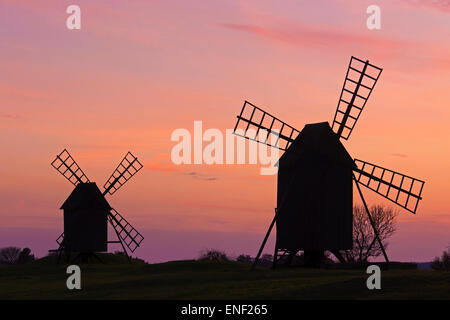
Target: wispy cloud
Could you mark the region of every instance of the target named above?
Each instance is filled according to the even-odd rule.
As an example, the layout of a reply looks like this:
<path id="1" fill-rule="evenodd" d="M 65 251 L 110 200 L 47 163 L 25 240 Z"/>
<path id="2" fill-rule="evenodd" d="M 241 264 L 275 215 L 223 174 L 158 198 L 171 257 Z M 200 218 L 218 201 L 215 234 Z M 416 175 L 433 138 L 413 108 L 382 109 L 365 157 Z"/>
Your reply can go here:
<path id="1" fill-rule="evenodd" d="M 217 177 L 206 174 L 201 173 L 194 171 L 188 171 L 187 173 L 184 169 L 187 167 L 179 166 L 167 161 L 166 154 L 160 154 L 152 161 L 144 163 L 144 168 L 154 171 L 164 172 L 169 173 L 176 173 L 184 175 L 192 178 L 197 180 L 210 181 L 216 181 Z"/>
<path id="2" fill-rule="evenodd" d="M 5 114 L 1 113 L 0 116 L 0 118 L 7 119 L 19 119 L 20 117 L 19 115 L 11 114 Z"/>
<path id="3" fill-rule="evenodd" d="M 232 212 L 239 212 L 256 213 L 260 214 L 263 213 L 272 212 L 270 208 L 262 208 L 254 207 L 250 206 L 246 207 L 239 206 L 227 204 L 210 203 L 200 202 L 183 202 L 182 204 L 183 206 L 199 208 L 216 209 L 222 210 L 226 210 Z"/>
<path id="4" fill-rule="evenodd" d="M 405 158 L 409 157 L 405 154 L 397 153 L 392 153 L 391 155 L 395 157 Z"/>
<path id="5" fill-rule="evenodd" d="M 215 177 L 208 175 L 204 174 L 200 174 L 196 172 L 189 172 L 184 174 L 192 177 L 192 178 L 200 180 L 209 181 L 213 181 L 217 180 L 217 177 Z"/>
<path id="6" fill-rule="evenodd" d="M 154 171 L 167 172 L 180 172 L 181 170 L 180 168 L 175 165 L 171 163 L 163 163 L 151 162 L 147 162 L 144 164 L 144 168 Z"/>
<path id="7" fill-rule="evenodd" d="M 178 166 L 174 164 L 171 160 L 170 154 L 168 153 L 160 153 L 155 155 L 150 159 L 148 161 L 144 162 L 144 168 L 154 171 L 164 172 L 168 173 L 173 172 L 180 172 L 182 171 L 181 166 Z"/>
<path id="8" fill-rule="evenodd" d="M 370 52 L 372 57 L 388 59 L 396 63 L 400 58 L 403 64 L 395 63 L 394 66 L 397 70 L 409 72 L 416 71 L 446 72 L 450 69 L 450 60 L 448 57 L 449 48 L 447 44 L 439 43 L 423 40 L 405 40 L 387 36 L 381 33 L 356 32 L 352 30 L 340 28 L 332 26 L 316 25 L 303 25 L 291 22 L 274 24 L 274 21 L 265 21 L 265 25 L 241 24 L 221 24 L 222 27 L 239 32 L 247 33 L 278 44 L 297 46 L 314 50 L 328 50 L 332 49 L 333 53 L 338 52 L 347 52 L 351 50 Z"/>
<path id="9" fill-rule="evenodd" d="M 405 47 L 406 43 L 402 41 L 385 38 L 381 36 L 354 33 L 350 33 L 335 27 L 325 26 L 286 25 L 277 28 L 244 24 L 220 24 L 224 27 L 233 30 L 254 34 L 263 37 L 267 39 L 279 41 L 294 45 L 303 46 L 314 47 L 318 46 L 323 47 L 337 47 L 348 48 L 349 45 L 368 46 L 372 46 L 381 47 L 385 49 L 397 50 Z"/>
<path id="10" fill-rule="evenodd" d="M 447 14 L 450 14 L 450 0 L 404 0 L 402 1 L 412 6 L 419 8 L 423 8 L 441 11 Z"/>

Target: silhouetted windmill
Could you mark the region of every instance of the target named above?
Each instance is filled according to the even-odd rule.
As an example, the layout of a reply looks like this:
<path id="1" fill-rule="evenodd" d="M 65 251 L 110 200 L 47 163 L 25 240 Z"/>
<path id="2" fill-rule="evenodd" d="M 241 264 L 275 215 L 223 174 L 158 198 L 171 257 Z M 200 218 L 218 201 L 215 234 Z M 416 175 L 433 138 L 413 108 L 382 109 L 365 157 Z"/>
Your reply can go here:
<path id="1" fill-rule="evenodd" d="M 277 231 L 273 268 L 282 257 L 286 257 L 289 264 L 297 252 L 303 250 L 306 264 L 313 266 L 319 263 L 325 250 L 329 250 L 341 260 L 339 250 L 352 249 L 352 234 L 353 180 L 356 186 L 374 231 L 376 240 L 381 247 L 385 260 L 389 261 L 360 188 L 360 184 L 370 189 L 415 214 L 422 192 L 424 181 L 357 159 L 353 160 L 339 139 L 348 139 L 380 75 L 383 70 L 365 61 L 351 57 L 332 126 L 327 122 L 306 125 L 301 132 L 247 101 L 244 104 L 234 129 L 235 134 L 285 151 L 278 163 L 277 206 L 273 220 L 269 228 L 253 265 L 256 265 L 275 222 Z M 274 143 L 268 141 L 269 134 L 274 134 L 276 138 Z M 243 128 L 238 127 L 243 123 Z"/>
<path id="2" fill-rule="evenodd" d="M 95 182 L 91 182 L 66 149 L 64 149 L 51 164 L 54 168 L 73 184 L 75 188 L 61 207 L 64 212 L 64 231 L 56 240 L 59 246 L 58 251 L 58 261 L 63 251 L 65 251 L 69 260 L 71 251 L 79 253 L 73 261 L 80 260 L 87 263 L 91 256 L 98 258 L 94 253 L 107 251 L 107 243 L 120 243 L 125 254 L 129 258 L 126 248 L 133 252 L 139 247 L 144 238 L 122 215 L 110 206 L 105 197 L 108 194 L 112 195 L 143 167 L 135 156 L 128 152 L 103 186 L 104 192 L 100 191 Z M 108 220 L 112 226 L 117 236 L 118 241 L 108 241 L 107 226 Z"/>

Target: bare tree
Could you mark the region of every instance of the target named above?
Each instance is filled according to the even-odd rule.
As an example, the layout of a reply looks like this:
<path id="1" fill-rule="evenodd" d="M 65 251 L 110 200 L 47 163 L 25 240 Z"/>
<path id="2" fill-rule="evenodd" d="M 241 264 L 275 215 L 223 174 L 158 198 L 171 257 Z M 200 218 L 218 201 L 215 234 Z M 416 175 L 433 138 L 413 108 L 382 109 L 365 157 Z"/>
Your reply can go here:
<path id="1" fill-rule="evenodd" d="M 450 246 L 449 246 L 447 251 L 444 251 L 442 254 L 441 258 L 437 257 L 436 256 L 431 265 L 431 268 L 435 270 L 450 270 Z"/>
<path id="2" fill-rule="evenodd" d="M 20 248 L 16 247 L 7 247 L 0 249 L 0 264 L 16 264 L 18 261 L 21 252 Z"/>
<path id="3" fill-rule="evenodd" d="M 367 214 L 363 206 L 354 206 L 353 211 L 353 249 L 340 252 L 341 254 L 348 263 L 359 263 L 363 264 L 367 262 L 369 258 L 379 257 L 382 253 L 382 250 L 378 242 Z M 390 207 L 382 205 L 375 205 L 369 209 L 375 226 L 378 232 L 379 236 L 384 248 L 387 248 L 389 244 L 387 240 L 396 232 L 396 220 L 398 213 L 397 211 Z"/>

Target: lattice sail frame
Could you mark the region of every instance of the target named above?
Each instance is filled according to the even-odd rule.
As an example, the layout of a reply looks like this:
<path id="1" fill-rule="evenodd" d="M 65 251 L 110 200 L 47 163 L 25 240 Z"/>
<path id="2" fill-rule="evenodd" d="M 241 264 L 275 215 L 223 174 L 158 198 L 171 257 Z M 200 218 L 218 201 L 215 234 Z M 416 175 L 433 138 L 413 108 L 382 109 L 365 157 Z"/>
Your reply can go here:
<path id="1" fill-rule="evenodd" d="M 298 130 L 270 114 L 253 104 L 247 101 L 245 101 L 239 116 L 237 116 L 237 121 L 233 133 L 244 138 L 284 150 L 287 150 L 299 133 Z M 244 128 L 239 127 L 240 123 L 242 123 Z M 269 136 L 273 135 L 271 139 L 269 143 Z M 271 141 L 276 137 L 275 142 Z"/>
<path id="2" fill-rule="evenodd" d="M 61 245 L 64 240 L 64 232 L 60 234 L 56 240 L 57 244 L 60 245 Z"/>
<path id="3" fill-rule="evenodd" d="M 109 179 L 105 182 L 104 186 L 105 190 L 103 194 L 106 195 L 108 192 L 111 196 L 119 189 L 140 170 L 142 169 L 143 165 L 139 161 L 131 152 L 128 152 L 113 172 Z"/>
<path id="4" fill-rule="evenodd" d="M 123 216 L 114 209 L 113 208 L 108 216 L 108 219 L 120 238 L 127 247 L 132 253 L 139 247 L 144 238 Z"/>
<path id="5" fill-rule="evenodd" d="M 424 181 L 373 164 L 368 162 L 357 159 L 353 160 L 358 168 L 354 170 L 356 182 L 361 184 L 407 210 L 415 214 L 420 200 L 424 184 Z"/>
<path id="6" fill-rule="evenodd" d="M 65 148 L 51 163 L 53 167 L 75 186 L 81 183 L 86 183 L 90 181 L 82 170 L 70 154 Z"/>
<path id="7" fill-rule="evenodd" d="M 364 61 L 352 56 L 349 64 L 337 107 L 334 118 L 332 128 L 336 133 L 337 135 L 346 140 L 348 139 L 355 125 L 381 74 L 382 69 L 374 65 L 370 64 L 368 60 Z"/>

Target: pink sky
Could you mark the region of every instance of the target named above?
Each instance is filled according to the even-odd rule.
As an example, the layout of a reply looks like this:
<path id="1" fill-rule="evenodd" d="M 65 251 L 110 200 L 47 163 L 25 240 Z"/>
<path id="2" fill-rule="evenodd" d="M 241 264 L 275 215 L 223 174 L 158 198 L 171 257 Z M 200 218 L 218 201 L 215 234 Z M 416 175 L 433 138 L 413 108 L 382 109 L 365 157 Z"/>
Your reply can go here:
<path id="1" fill-rule="evenodd" d="M 258 165 L 172 165 L 169 151 L 176 144 L 169 139 L 174 129 L 183 128 L 193 131 L 193 120 L 202 120 L 204 128 L 233 129 L 236 116 L 246 98 L 300 130 L 305 123 L 332 121 L 349 58 L 353 54 L 385 69 L 349 141 L 344 144 L 352 156 L 426 180 L 423 197 L 416 216 L 400 210 L 399 229 L 388 250 L 391 259 L 425 261 L 441 253 L 450 242 L 450 204 L 447 193 L 450 189 L 449 107 L 450 97 L 450 12 L 448 1 L 377 1 L 382 13 L 382 30 L 371 31 L 366 28 L 366 9 L 373 1 L 231 1 L 122 1 L 102 0 L 48 1 L 2 0 L 0 4 L 0 92 L 1 101 L 0 118 L 1 153 L 0 182 L 0 247 L 8 245 L 30 246 L 39 256 L 55 246 L 54 240 L 62 230 L 62 215 L 58 208 L 73 188 L 49 164 L 65 146 L 92 181 L 102 185 L 128 149 L 142 160 L 146 167 L 109 201 L 147 237 L 136 254 L 151 262 L 195 257 L 201 249 L 215 247 L 233 254 L 246 253 L 254 255 L 271 220 L 276 197 L 276 176 L 260 177 Z M 66 6 L 76 3 L 82 9 L 82 30 L 70 31 L 65 28 Z M 369 204 L 384 203 L 383 199 L 365 189 Z M 273 241 L 266 250 L 273 251 Z"/>

